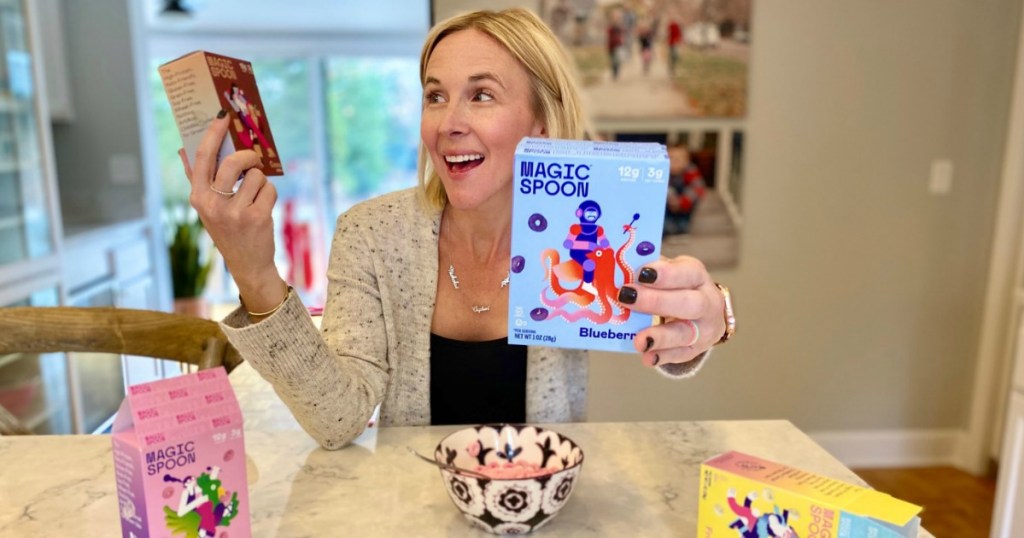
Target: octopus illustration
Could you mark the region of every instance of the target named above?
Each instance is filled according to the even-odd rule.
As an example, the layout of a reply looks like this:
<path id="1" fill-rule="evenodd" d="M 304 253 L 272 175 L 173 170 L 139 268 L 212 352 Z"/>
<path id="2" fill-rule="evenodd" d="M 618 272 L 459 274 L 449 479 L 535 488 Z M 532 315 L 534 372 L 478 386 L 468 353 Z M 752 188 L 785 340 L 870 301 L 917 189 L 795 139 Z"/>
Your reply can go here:
<path id="1" fill-rule="evenodd" d="M 585 282 L 584 265 L 571 258 L 563 262 L 557 249 L 545 249 L 541 254 L 541 261 L 545 269 L 547 285 L 541 290 L 540 299 L 543 304 L 552 309 L 545 319 L 561 317 L 570 322 L 586 319 L 592 322 L 620 324 L 628 320 L 631 311 L 617 300 L 620 287 L 616 285 L 616 269 L 621 270 L 623 286 L 634 281 L 634 271 L 624 256 L 636 238 L 633 224 L 639 216 L 634 214 L 634 220 L 622 227 L 624 233 L 628 233 L 628 239 L 616 251 L 607 246 L 587 252 L 588 267 L 593 267 L 592 282 Z M 575 281 L 579 283 L 574 289 L 564 286 L 565 281 Z"/>

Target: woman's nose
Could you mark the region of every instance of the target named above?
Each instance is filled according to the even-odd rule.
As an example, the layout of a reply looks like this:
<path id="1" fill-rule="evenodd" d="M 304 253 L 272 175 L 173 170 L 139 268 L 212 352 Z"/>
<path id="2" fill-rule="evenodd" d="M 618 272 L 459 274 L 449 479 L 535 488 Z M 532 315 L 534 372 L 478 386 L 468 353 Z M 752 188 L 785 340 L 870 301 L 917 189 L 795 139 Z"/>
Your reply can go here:
<path id="1" fill-rule="evenodd" d="M 450 136 L 454 136 L 468 132 L 467 108 L 466 104 L 462 102 L 452 102 L 445 108 L 439 129 L 441 133 Z"/>

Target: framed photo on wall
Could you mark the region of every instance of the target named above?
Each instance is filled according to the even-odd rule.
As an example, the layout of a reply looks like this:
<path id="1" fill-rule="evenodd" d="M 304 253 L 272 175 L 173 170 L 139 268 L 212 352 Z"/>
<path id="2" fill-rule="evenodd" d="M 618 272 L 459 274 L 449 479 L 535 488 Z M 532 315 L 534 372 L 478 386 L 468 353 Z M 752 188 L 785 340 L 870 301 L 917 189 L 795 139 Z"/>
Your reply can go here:
<path id="1" fill-rule="evenodd" d="M 682 118 L 744 118 L 747 111 L 748 64 L 751 44 L 750 24 L 752 0 L 504 0 L 483 3 L 466 0 L 431 0 L 432 21 L 436 22 L 462 12 L 485 8 L 525 7 L 537 12 L 559 38 L 574 60 L 583 92 L 594 121 Z"/>

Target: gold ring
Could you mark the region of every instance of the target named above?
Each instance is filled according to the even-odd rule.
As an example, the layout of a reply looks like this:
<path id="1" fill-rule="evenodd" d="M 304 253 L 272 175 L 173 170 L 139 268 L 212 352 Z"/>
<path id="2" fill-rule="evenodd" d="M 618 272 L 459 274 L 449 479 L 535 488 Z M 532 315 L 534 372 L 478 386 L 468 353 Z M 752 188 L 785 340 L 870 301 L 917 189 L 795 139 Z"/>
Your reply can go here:
<path id="1" fill-rule="evenodd" d="M 722 294 L 724 302 L 724 311 L 725 331 L 721 338 L 717 341 L 715 345 L 723 343 L 729 340 L 734 334 L 736 330 L 736 319 L 731 297 L 731 293 L 728 287 L 715 282 L 714 284 Z"/>
<path id="2" fill-rule="evenodd" d="M 212 191 L 218 194 L 222 195 L 226 197 L 233 197 L 236 193 L 237 192 L 231 191 L 223 191 L 219 190 L 213 186 L 212 182 L 209 187 Z"/>

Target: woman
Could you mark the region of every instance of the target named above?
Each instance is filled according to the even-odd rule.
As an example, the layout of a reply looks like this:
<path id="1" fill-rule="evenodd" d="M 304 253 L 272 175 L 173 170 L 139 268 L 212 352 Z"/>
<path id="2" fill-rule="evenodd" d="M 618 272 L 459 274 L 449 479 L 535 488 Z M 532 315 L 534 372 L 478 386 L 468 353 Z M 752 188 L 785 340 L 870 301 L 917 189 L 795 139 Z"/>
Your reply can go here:
<path id="1" fill-rule="evenodd" d="M 259 158 L 250 151 L 237 152 L 216 165 L 216 153 L 228 125 L 222 117 L 214 121 L 197 152 L 193 169 L 182 155 L 192 186 L 191 199 L 238 284 L 243 306 L 224 319 L 225 332 L 242 354 L 273 386 L 307 432 L 328 449 L 340 448 L 360 433 L 378 403 L 384 426 L 489 421 L 556 422 L 584 419 L 586 391 L 586 355 L 584 351 L 507 345 L 507 288 L 501 285 L 509 266 L 513 157 L 516 144 L 524 136 L 582 138 L 585 125 L 567 56 L 547 27 L 528 10 L 468 13 L 439 24 L 428 35 L 421 58 L 423 93 L 419 188 L 392 193 L 354 207 L 338 219 L 328 272 L 329 285 L 321 332 L 316 331 L 300 301 L 279 276 L 275 267 L 271 211 L 277 192 L 257 168 Z M 650 263 L 641 272 L 638 285 L 625 287 L 620 299 L 638 310 L 678 320 L 642 330 L 634 341 L 644 364 L 675 378 L 694 374 L 704 353 L 725 334 L 724 298 L 698 260 L 682 257 Z M 483 302 L 493 308 L 477 313 L 470 306 Z M 236 193 L 231 188 L 244 173 Z"/>

